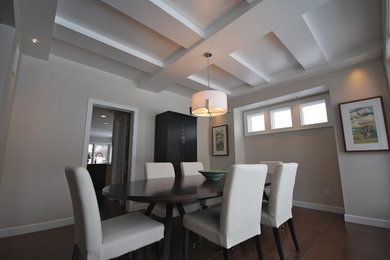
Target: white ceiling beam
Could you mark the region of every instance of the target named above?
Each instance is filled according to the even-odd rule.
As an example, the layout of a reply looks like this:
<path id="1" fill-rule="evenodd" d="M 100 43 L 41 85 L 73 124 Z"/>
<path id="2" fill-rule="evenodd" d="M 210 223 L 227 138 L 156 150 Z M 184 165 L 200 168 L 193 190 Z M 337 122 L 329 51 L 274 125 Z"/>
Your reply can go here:
<path id="1" fill-rule="evenodd" d="M 257 69 L 248 62 L 238 55 L 234 53 L 231 53 L 229 56 L 246 68 L 257 75 L 265 81 L 268 82 L 270 81 L 269 77 L 267 77 L 264 73 Z"/>
<path id="2" fill-rule="evenodd" d="M 55 16 L 57 7 L 57 0 L 36 0 L 32 1 L 14 0 L 15 20 L 16 26 L 21 34 L 21 47 L 22 53 L 34 57 L 45 60 L 48 60 Z M 33 37 L 39 40 L 39 44 L 34 44 L 30 41 Z"/>
<path id="3" fill-rule="evenodd" d="M 163 62 L 153 58 L 138 51 L 134 49 L 117 42 L 109 38 L 78 25 L 72 22 L 57 16 L 55 19 L 55 23 L 71 30 L 80 34 L 84 35 L 97 41 L 105 44 L 121 51 L 145 61 L 160 67 L 163 67 Z"/>
<path id="4" fill-rule="evenodd" d="M 56 24 L 54 28 L 53 37 L 69 44 L 77 46 L 86 50 L 90 52 L 96 53 L 97 55 L 105 57 L 118 62 L 138 69 L 145 72 L 152 73 L 160 69 L 160 67 L 152 63 L 146 61 L 130 54 L 121 50 L 115 48 L 88 36 L 72 30 L 68 28 L 58 24 Z"/>
<path id="5" fill-rule="evenodd" d="M 110 58 L 105 57 L 93 52 L 54 38 L 51 44 L 51 54 L 60 57 L 82 64 L 104 71 L 121 76 L 128 79 L 132 81 L 136 84 L 136 82 L 139 78 L 144 77 L 146 73 L 140 70 L 119 62 Z"/>
<path id="6" fill-rule="evenodd" d="M 187 77 L 199 71 L 205 67 L 203 54 L 207 51 L 211 51 L 216 60 L 226 56 L 242 47 L 259 38 L 278 27 L 282 26 L 289 21 L 295 19 L 310 10 L 328 0 L 299 0 L 295 1 L 273 0 L 264 0 L 253 6 L 246 12 L 222 28 L 206 38 L 190 49 L 183 52 L 181 56 L 170 64 L 166 64 L 165 68 L 139 81 L 138 87 L 151 91 L 159 92 L 167 88 L 180 78 Z M 261 24 L 257 19 L 262 16 Z M 213 49 L 213 46 L 219 46 L 218 49 Z M 246 26 L 249 24 L 253 24 L 253 26 Z M 214 31 L 211 27 L 210 31 Z"/>
<path id="7" fill-rule="evenodd" d="M 217 66 L 243 81 L 252 86 L 255 86 L 265 82 L 265 80 L 257 74 L 250 70 L 234 59 L 230 56 L 228 56 L 224 58 L 216 61 L 215 64 Z"/>
<path id="8" fill-rule="evenodd" d="M 302 66 L 303 68 L 307 69 L 325 65 L 327 62 L 326 58 L 320 48 L 303 18 L 299 16 L 299 18 L 286 24 L 286 26 L 277 28 L 274 32 L 275 34 L 295 58 Z"/>
<path id="9" fill-rule="evenodd" d="M 194 90 L 194 91 L 198 91 L 209 90 L 211 89 L 207 87 L 207 85 L 202 84 L 196 81 L 192 80 L 188 78 L 184 78 L 180 80 L 177 83 L 181 85 L 185 86 Z"/>
<path id="10" fill-rule="evenodd" d="M 173 17 L 156 5 L 149 1 L 144 1 L 114 0 L 102 0 L 102 1 L 148 27 L 169 39 L 186 48 L 190 47 L 202 38 L 202 34 L 199 34 L 183 24 L 174 17 Z"/>
<path id="11" fill-rule="evenodd" d="M 185 17 L 165 3 L 163 2 L 165 1 L 157 0 L 150 0 L 150 1 L 161 9 L 168 14 L 177 20 L 188 28 L 202 37 L 202 38 L 205 37 L 205 34 L 202 29 L 198 27 Z"/>
<path id="12" fill-rule="evenodd" d="M 208 82 L 208 81 L 198 76 L 194 75 L 191 75 L 187 77 L 189 79 L 205 86 L 214 90 L 216 90 L 224 92 L 229 95 L 230 95 L 230 91 L 227 90 L 221 86 L 218 85 L 212 82 Z"/>

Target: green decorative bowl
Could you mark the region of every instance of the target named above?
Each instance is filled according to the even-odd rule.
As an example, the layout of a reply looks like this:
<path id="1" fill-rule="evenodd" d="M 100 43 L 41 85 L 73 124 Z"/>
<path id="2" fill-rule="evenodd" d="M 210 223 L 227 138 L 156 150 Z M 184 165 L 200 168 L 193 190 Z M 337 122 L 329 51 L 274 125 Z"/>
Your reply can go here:
<path id="1" fill-rule="evenodd" d="M 209 170 L 200 170 L 199 172 L 208 180 L 216 181 L 220 180 L 227 171 L 225 170 L 215 169 L 211 169 Z"/>

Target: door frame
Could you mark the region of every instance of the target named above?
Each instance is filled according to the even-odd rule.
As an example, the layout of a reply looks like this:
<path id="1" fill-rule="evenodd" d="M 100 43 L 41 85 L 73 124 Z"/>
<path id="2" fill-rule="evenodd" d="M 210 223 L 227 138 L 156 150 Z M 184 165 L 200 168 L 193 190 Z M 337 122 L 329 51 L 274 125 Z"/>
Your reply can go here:
<path id="1" fill-rule="evenodd" d="M 92 117 L 93 107 L 94 106 L 115 110 L 126 112 L 131 114 L 131 120 L 129 142 L 129 158 L 130 166 L 128 169 L 128 180 L 134 180 L 135 176 L 136 151 L 137 141 L 138 117 L 138 108 L 131 107 L 105 101 L 88 98 L 88 104 L 86 118 L 84 141 L 81 164 L 83 167 L 87 167 L 88 154 L 88 150 L 90 134 Z"/>

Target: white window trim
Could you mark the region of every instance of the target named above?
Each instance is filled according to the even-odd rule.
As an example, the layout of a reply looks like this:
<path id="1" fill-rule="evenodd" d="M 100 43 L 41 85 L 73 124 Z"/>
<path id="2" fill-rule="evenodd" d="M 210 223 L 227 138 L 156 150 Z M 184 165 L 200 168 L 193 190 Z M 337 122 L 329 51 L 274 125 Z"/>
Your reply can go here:
<path id="1" fill-rule="evenodd" d="M 331 127 L 334 125 L 334 120 L 331 106 L 330 102 L 329 93 L 324 93 L 324 94 L 293 100 L 288 102 L 284 102 L 276 105 L 269 106 L 247 111 L 244 112 L 245 136 L 264 135 L 278 133 L 305 130 L 320 128 Z M 327 111 L 328 122 L 308 125 L 301 125 L 300 112 L 299 105 L 302 104 L 318 101 L 321 100 L 325 100 L 326 107 Z M 287 107 L 290 106 L 292 114 L 292 120 L 293 126 L 291 127 L 275 129 L 271 129 L 271 120 L 270 111 Z M 248 133 L 247 124 L 247 119 L 246 115 L 254 114 L 252 113 L 264 113 L 265 123 L 265 131 L 260 131 L 256 132 Z"/>
<path id="2" fill-rule="evenodd" d="M 292 110 L 293 110 L 291 106 L 285 106 L 275 109 L 273 109 L 269 111 L 270 115 L 271 123 L 271 128 L 272 130 L 276 130 L 292 128 L 294 124 L 293 123 L 293 119 Z M 275 128 L 275 122 L 274 113 L 276 113 L 281 111 L 285 111 L 288 110 L 290 111 L 291 122 L 291 126 Z"/>
<path id="3" fill-rule="evenodd" d="M 259 110 L 251 110 L 253 111 L 245 112 L 244 115 L 244 127 L 246 135 L 256 135 L 265 131 L 266 131 L 266 116 L 264 112 L 265 111 Z M 249 132 L 248 125 L 248 116 L 252 115 L 254 114 L 260 114 L 264 115 L 265 130 L 256 131 L 252 132 Z"/>
<path id="4" fill-rule="evenodd" d="M 314 101 L 308 102 L 303 102 L 298 105 L 299 109 L 300 121 L 301 126 L 306 126 L 316 124 L 321 124 L 326 123 L 328 122 L 324 122 L 308 124 L 305 125 L 303 121 L 304 121 L 304 118 L 302 108 L 304 104 L 304 107 L 313 106 L 311 105 L 316 105 L 320 104 L 325 103 L 326 109 L 328 111 L 326 101 L 325 99 L 319 99 Z M 327 119 L 329 123 L 329 120 L 328 116 L 327 114 Z"/>

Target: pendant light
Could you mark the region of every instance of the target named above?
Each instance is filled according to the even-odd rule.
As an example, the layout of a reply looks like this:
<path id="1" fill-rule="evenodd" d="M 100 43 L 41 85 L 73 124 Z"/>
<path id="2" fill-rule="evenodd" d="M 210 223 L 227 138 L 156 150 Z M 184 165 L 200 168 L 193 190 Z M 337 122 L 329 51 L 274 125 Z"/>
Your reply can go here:
<path id="1" fill-rule="evenodd" d="M 207 90 L 201 91 L 196 93 L 192 95 L 191 110 L 191 114 L 202 117 L 210 117 L 219 116 L 227 113 L 227 96 L 225 92 L 214 90 Z M 209 69 L 209 59 L 213 54 L 209 52 L 205 52 L 205 56 L 207 59 L 208 86 L 210 88 Z"/>

